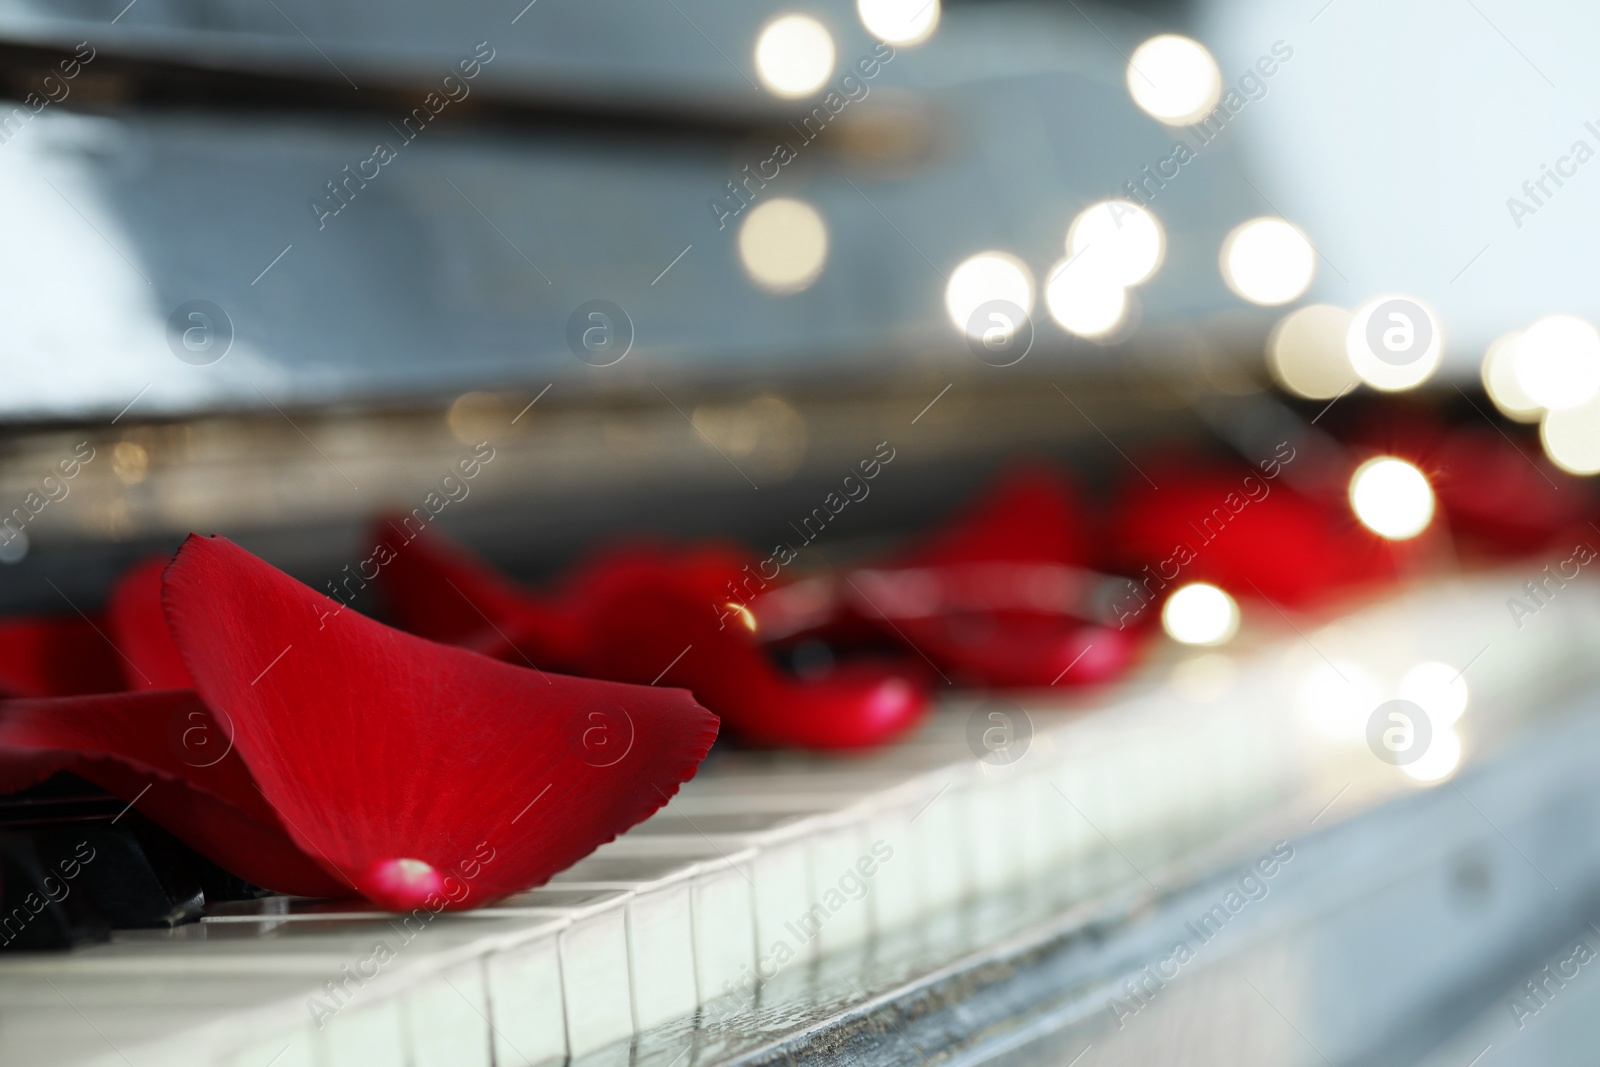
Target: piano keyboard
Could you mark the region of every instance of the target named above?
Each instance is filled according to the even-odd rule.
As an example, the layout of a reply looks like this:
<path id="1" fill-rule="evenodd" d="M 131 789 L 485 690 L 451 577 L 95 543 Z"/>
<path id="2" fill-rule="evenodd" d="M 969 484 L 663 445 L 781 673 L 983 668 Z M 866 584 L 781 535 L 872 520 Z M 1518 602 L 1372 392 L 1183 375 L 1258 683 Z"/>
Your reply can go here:
<path id="1" fill-rule="evenodd" d="M 684 1066 L 722 1061 L 806 1024 L 808 977 L 910 933 L 938 951 L 970 951 L 955 934 L 940 948 L 951 915 L 988 902 L 993 930 L 1109 900 L 1131 908 L 1261 847 L 1287 819 L 1328 824 L 1422 785 L 1367 750 L 1366 715 L 1412 664 L 1433 659 L 1465 670 L 1472 701 L 1458 726 L 1467 759 L 1499 746 L 1579 684 L 1596 680 L 1600 630 L 1594 594 L 1575 584 L 1518 632 L 1502 606 L 1518 576 L 1494 575 L 1418 589 L 1324 626 L 1241 640 L 1239 650 L 1155 662 L 1125 687 L 1093 697 L 1031 694 L 1014 702 L 953 695 L 914 737 L 893 748 L 849 758 L 754 752 L 718 753 L 662 812 L 537 889 L 472 913 L 391 917 L 354 904 L 279 897 L 211 906 L 203 920 L 169 930 L 119 930 L 108 944 L 0 959 L 0 1063 L 260 1067 L 533 1065 L 569 1058 Z M 1027 742 L 997 759 L 978 743 L 997 708 Z"/>

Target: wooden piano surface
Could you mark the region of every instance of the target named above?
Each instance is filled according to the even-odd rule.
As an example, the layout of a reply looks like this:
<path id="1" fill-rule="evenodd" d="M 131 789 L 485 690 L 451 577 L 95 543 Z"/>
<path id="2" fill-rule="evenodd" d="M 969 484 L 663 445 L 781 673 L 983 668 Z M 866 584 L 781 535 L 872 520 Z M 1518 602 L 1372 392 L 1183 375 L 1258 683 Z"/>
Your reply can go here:
<path id="1" fill-rule="evenodd" d="M 1038 928 L 1072 929 L 1146 910 L 1199 879 L 1271 845 L 1285 825 L 1324 827 L 1424 786 L 1371 755 L 1360 678 L 1390 688 L 1409 665 L 1432 659 L 1465 668 L 1473 698 L 1459 726 L 1467 763 L 1498 748 L 1596 675 L 1596 598 L 1579 586 L 1551 605 L 1536 642 L 1515 631 L 1500 604 L 1512 577 L 1488 574 L 1466 583 L 1423 587 L 1330 624 L 1245 640 L 1242 652 L 1154 664 L 1121 689 L 1087 697 L 1032 693 L 1011 703 L 955 693 L 912 739 L 856 759 L 748 752 L 719 753 L 658 815 L 535 890 L 469 914 L 385 916 L 353 904 L 281 898 L 214 906 L 203 921 L 167 931 L 121 931 L 108 945 L 0 959 L 0 1063 L 342 1067 L 346 1064 L 513 1065 L 568 1059 L 681 1067 L 750 1057 L 893 985 L 982 954 Z M 998 708 L 1029 741 L 996 756 L 976 742 Z"/>

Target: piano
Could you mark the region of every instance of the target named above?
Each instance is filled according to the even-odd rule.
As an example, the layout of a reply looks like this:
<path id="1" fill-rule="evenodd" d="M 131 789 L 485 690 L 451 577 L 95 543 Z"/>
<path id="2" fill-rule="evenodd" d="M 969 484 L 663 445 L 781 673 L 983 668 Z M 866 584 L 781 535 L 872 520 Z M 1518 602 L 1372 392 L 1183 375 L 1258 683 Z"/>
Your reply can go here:
<path id="1" fill-rule="evenodd" d="M 1107 499 L 1150 452 L 1259 458 L 1293 441 L 1284 483 L 1314 490 L 1363 445 L 1425 421 L 1510 434 L 1537 416 L 1463 351 L 1513 327 L 1490 324 L 1473 264 L 1415 304 L 1451 325 L 1437 377 L 1404 396 L 1323 372 L 1328 330 L 1290 351 L 1287 313 L 1311 298 L 1355 306 L 1398 283 L 1338 247 L 1338 227 L 1240 234 L 1248 220 L 1277 220 L 1282 178 L 1244 124 L 1276 129 L 1338 8 L 1302 12 L 1278 49 L 1275 22 L 1244 4 L 945 2 L 919 7 L 817 0 L 800 10 L 708 0 L 426 4 L 9 0 L 0 10 L 10 103 L 0 108 L 0 185 L 9 195 L 8 313 L 0 329 L 0 503 L 25 500 L 64 456 L 97 456 L 0 544 L 0 607 L 8 614 L 87 616 L 124 568 L 196 530 L 220 531 L 320 590 L 349 573 L 372 515 L 420 500 L 480 441 L 494 457 L 438 518 L 450 535 L 530 583 L 554 578 L 592 546 L 625 533 L 770 543 L 882 444 L 897 455 L 871 496 L 806 545 L 801 573 L 844 574 L 937 522 L 1020 455 L 1061 460 Z M 388 914 L 369 904 L 266 893 L 195 855 L 116 797 L 61 778 L 0 801 L 0 1064 L 144 1067 L 962 1065 L 1085 1067 L 1154 1062 L 1458 1066 L 1581 1062 L 1595 1041 L 1597 923 L 1600 597 L 1579 579 L 1520 620 L 1507 606 L 1550 559 L 1484 559 L 1424 558 L 1392 585 L 1315 612 L 1249 610 L 1231 642 L 1199 649 L 1156 637 L 1129 674 L 1108 686 L 987 691 L 939 685 L 927 720 L 899 742 L 850 755 L 719 746 L 665 808 L 540 886 L 471 912 Z M 1130 83 L 1130 54 L 1166 30 L 1227 41 L 1219 95 L 1256 69 L 1262 90 L 1171 177 L 1177 125 Z M 1159 218 L 1149 277 L 1114 286 L 1114 315 L 1073 272 L 1072 226 L 1113 196 Z M 1370 710 L 1426 666 L 1466 698 L 1445 738 L 1418 764 L 1389 763 L 1372 739 Z M 1313 265 L 1288 300 L 1266 299 L 1226 249 L 1285 239 Z M 834 57 L 823 80 L 763 58 L 763 34 L 800 13 Z M 1283 205 L 1308 219 L 1340 192 L 1309 175 Z M 74 866 L 66 897 L 35 913 L 21 898 Z M 1320 303 L 1340 354 L 1351 312 Z M 1537 472 L 1554 469 L 1525 434 L 1512 445 Z M 1544 314 L 1518 289 L 1501 317 Z M 351 606 L 381 616 L 383 605 L 363 587 Z"/>

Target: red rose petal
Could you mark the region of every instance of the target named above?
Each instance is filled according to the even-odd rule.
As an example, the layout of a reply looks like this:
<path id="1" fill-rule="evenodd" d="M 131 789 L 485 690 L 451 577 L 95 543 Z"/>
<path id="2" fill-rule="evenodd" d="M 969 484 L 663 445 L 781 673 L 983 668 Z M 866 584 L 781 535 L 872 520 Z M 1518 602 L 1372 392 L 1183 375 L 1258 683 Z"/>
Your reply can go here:
<path id="1" fill-rule="evenodd" d="M 1087 684 L 1109 680 L 1127 667 L 1134 650 L 1134 634 L 1091 624 L 1096 608 L 1091 595 L 1099 577 L 1080 569 L 1089 557 L 1089 541 L 1077 492 L 1066 474 L 1049 465 L 1035 464 L 1011 470 L 982 496 L 896 562 L 900 567 L 874 573 L 882 579 L 872 595 L 856 585 L 856 610 L 863 621 L 877 624 L 885 637 L 901 641 L 933 661 L 952 682 L 998 687 L 1039 687 Z M 926 610 L 914 610 L 915 596 L 895 598 L 886 594 L 897 588 L 911 593 L 925 588 Z M 985 592 L 992 603 L 981 604 Z"/>
<path id="2" fill-rule="evenodd" d="M 472 907 L 536 885 L 654 812 L 694 773 L 716 734 L 716 720 L 682 691 L 647 689 L 531 671 L 402 633 L 335 604 L 222 538 L 190 537 L 166 573 L 165 605 L 174 636 L 203 699 L 233 719 L 237 751 L 297 845 L 380 905 L 407 910 L 427 900 L 429 879 L 395 878 L 396 861 L 419 861 L 444 874 L 449 907 Z"/>
<path id="3" fill-rule="evenodd" d="M 1441 506 L 1449 520 L 1452 533 L 1463 534 L 1495 553 L 1514 555 L 1532 553 L 1549 546 L 1573 547 L 1565 542 L 1572 537 L 1582 540 L 1595 535 L 1585 521 L 1594 509 L 1593 483 L 1563 473 L 1544 457 L 1537 442 L 1524 449 L 1489 427 L 1460 429 L 1449 434 L 1431 454 L 1434 470 L 1432 479 Z"/>
<path id="4" fill-rule="evenodd" d="M 610 678 L 686 687 L 744 740 L 759 745 L 787 745 L 823 749 L 853 749 L 882 743 L 904 733 L 920 719 L 928 704 L 924 687 L 906 671 L 867 664 L 846 665 L 819 680 L 801 681 L 787 677 L 767 660 L 749 626 L 749 613 L 728 610 L 721 618 L 708 598 L 690 599 L 681 590 L 658 587 L 635 588 L 597 606 L 595 630 L 590 636 L 587 669 Z"/>
<path id="5" fill-rule="evenodd" d="M 549 596 L 540 597 L 493 573 L 462 551 L 440 544 L 433 533 L 403 545 L 383 571 L 387 594 L 402 618 L 511 663 L 555 664 L 582 674 L 628 682 L 685 687 L 745 740 L 757 744 L 850 749 L 883 742 L 911 727 L 927 707 L 923 684 L 909 672 L 859 664 L 818 682 L 790 679 L 769 662 L 748 627 L 754 617 L 738 606 L 766 584 L 756 574 L 749 556 L 735 548 L 713 543 L 682 551 L 648 544 L 605 549 L 572 571 Z M 672 658 L 692 644 L 696 646 L 675 665 Z M 456 622 L 443 624 L 429 614 L 435 611 Z M 480 619 L 477 631 L 470 625 L 469 612 Z M 497 638 L 486 638 L 485 623 Z"/>
<path id="6" fill-rule="evenodd" d="M 1281 605 L 1310 606 L 1393 575 L 1394 557 L 1389 545 L 1357 523 L 1347 504 L 1322 501 L 1302 494 L 1281 481 L 1266 481 L 1250 469 L 1233 465 L 1200 466 L 1185 462 L 1148 466 L 1161 489 L 1132 482 L 1119 505 L 1115 536 L 1121 563 L 1148 597 L 1129 592 L 1121 608 L 1138 613 L 1142 622 L 1158 612 L 1139 610 L 1141 598 L 1157 605 L 1174 588 L 1193 581 L 1213 581 L 1236 597 L 1263 597 Z"/>
<path id="7" fill-rule="evenodd" d="M 123 688 L 119 656 L 93 622 L 81 617 L 59 618 L 19 618 L 0 622 L 0 696 L 32 697 L 112 692 Z"/>
<path id="8" fill-rule="evenodd" d="M 977 501 L 971 503 L 909 553 L 895 560 L 896 567 L 929 567 L 981 562 L 1017 561 L 1083 564 L 1091 557 L 1090 540 L 1083 521 L 1084 512 L 1076 490 L 1066 474 L 1053 466 L 1039 463 L 1017 467 L 1003 474 Z"/>
<path id="9" fill-rule="evenodd" d="M 561 604 L 544 602 L 435 533 L 417 534 L 397 520 L 382 520 L 374 527 L 375 541 L 387 551 L 379 573 L 386 602 L 403 629 L 437 642 L 472 647 L 498 658 L 516 658 L 510 646 L 523 643 L 535 662 L 559 668 L 571 660 L 564 653 L 574 627 Z"/>
<path id="10" fill-rule="evenodd" d="M 193 685 L 168 628 L 161 600 L 162 576 L 170 561 L 165 557 L 155 557 L 144 561 L 127 570 L 113 586 L 108 598 L 106 611 L 111 638 L 123 655 L 119 659 L 128 687 L 134 689 L 190 689 Z"/>
<path id="11" fill-rule="evenodd" d="M 281 891 L 314 896 L 347 896 L 351 891 L 299 850 L 260 793 L 237 753 L 228 749 L 226 731 L 191 691 L 158 691 L 38 700 L 15 700 L 0 704 L 0 782 L 16 789 L 66 768 L 124 798 L 189 845 L 246 881 Z M 185 732 L 207 731 L 215 743 L 209 751 Z"/>

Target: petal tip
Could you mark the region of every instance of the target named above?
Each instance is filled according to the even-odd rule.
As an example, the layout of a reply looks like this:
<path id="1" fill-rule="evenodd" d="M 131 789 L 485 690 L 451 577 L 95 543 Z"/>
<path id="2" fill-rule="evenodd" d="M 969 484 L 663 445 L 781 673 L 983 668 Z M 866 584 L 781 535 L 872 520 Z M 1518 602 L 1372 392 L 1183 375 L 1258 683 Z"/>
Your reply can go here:
<path id="1" fill-rule="evenodd" d="M 423 905 L 428 899 L 444 895 L 445 877 L 439 870 L 425 861 L 412 858 L 394 858 L 376 862 L 366 871 L 359 887 L 364 895 L 380 906 L 398 911 L 407 911 Z"/>

